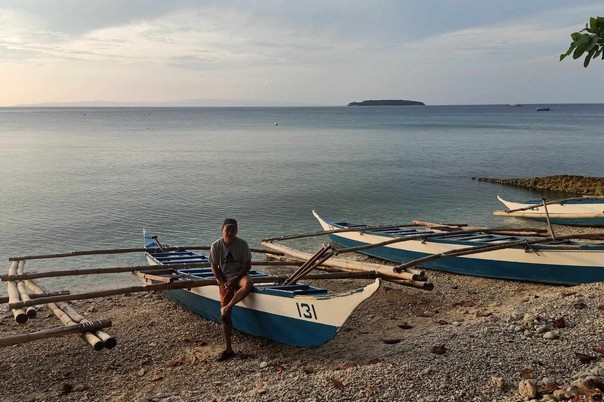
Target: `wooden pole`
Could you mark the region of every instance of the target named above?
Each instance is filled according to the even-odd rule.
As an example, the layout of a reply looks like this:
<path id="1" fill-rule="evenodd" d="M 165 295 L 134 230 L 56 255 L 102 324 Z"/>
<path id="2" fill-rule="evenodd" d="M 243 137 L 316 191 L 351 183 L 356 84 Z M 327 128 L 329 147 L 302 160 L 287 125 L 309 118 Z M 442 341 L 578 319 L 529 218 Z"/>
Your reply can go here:
<path id="1" fill-rule="evenodd" d="M 211 264 L 208 262 L 206 263 L 184 263 L 156 265 L 147 265 L 123 267 L 90 268 L 62 270 L 43 272 L 35 272 L 25 273 L 18 275 L 0 275 L 0 281 L 12 281 L 30 279 L 35 279 L 53 277 L 75 276 L 86 275 L 121 273 L 127 272 L 160 270 L 173 269 L 208 268 Z M 278 261 L 252 261 L 252 266 L 280 266 L 289 264 Z M 270 252 L 268 249 L 264 251 Z"/>
<path id="2" fill-rule="evenodd" d="M 285 240 L 295 239 L 307 237 L 311 237 L 330 234 L 334 233 L 353 232 L 359 232 L 371 230 L 382 230 L 395 229 L 405 227 L 414 227 L 419 225 L 413 224 L 395 224 L 393 225 L 376 225 L 372 226 L 362 225 L 352 228 L 345 228 L 329 230 L 317 231 L 307 233 L 287 235 L 283 236 L 262 239 L 262 242 L 280 241 Z"/>
<path id="3" fill-rule="evenodd" d="M 546 199 L 544 198 L 542 198 L 543 205 L 545 213 L 546 219 L 546 220 L 552 240 L 556 240 L 555 234 L 551 223 L 549 214 L 547 206 Z"/>
<path id="4" fill-rule="evenodd" d="M 169 251 L 207 250 L 209 250 L 211 246 L 176 246 L 174 247 L 165 247 L 163 250 L 155 248 L 132 248 L 116 249 L 94 250 L 72 251 L 73 252 L 41 255 L 34 255 L 18 257 L 10 257 L 9 261 L 58 258 L 89 255 L 108 254 L 135 253 L 146 252 L 153 253 L 157 253 Z M 255 248 L 250 248 L 250 252 L 263 253 L 268 250 L 257 249 Z"/>
<path id="5" fill-rule="evenodd" d="M 15 281 L 9 281 L 7 284 L 7 291 L 9 300 L 9 304 L 19 302 L 21 301 L 19 291 L 17 285 Z M 22 324 L 28 321 L 28 316 L 23 308 L 12 308 L 11 311 L 17 323 Z M 18 265 L 18 261 L 13 261 L 10 266 L 8 270 L 8 275 L 15 275 Z"/>
<path id="6" fill-rule="evenodd" d="M 0 347 L 10 346 L 47 338 L 63 336 L 69 334 L 80 333 L 88 331 L 92 331 L 111 326 L 111 320 L 98 320 L 100 321 L 95 321 L 88 324 L 75 324 L 26 334 L 9 336 L 8 337 L 0 338 Z"/>
<path id="7" fill-rule="evenodd" d="M 165 283 L 105 290 L 75 294 L 54 296 L 42 298 L 34 299 L 27 302 L 9 303 L 9 308 L 20 308 L 35 305 L 68 301 L 73 300 L 80 300 L 142 292 L 159 291 L 217 285 L 216 279 L 212 279 L 192 280 L 181 280 L 170 283 Z M 340 272 L 315 275 L 309 275 L 305 278 L 311 280 L 336 279 L 357 278 L 376 278 L 375 273 L 361 272 Z M 257 284 L 266 283 L 280 283 L 289 276 L 267 276 L 263 277 L 252 278 L 253 282 Z"/>

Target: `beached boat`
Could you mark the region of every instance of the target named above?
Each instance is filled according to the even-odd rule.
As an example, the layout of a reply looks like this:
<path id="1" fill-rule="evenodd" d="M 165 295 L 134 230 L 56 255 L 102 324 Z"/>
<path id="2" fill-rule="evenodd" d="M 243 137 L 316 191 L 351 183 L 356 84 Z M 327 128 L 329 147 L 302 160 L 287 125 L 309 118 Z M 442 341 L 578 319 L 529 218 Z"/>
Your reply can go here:
<path id="1" fill-rule="evenodd" d="M 459 228 L 414 225 L 402 226 L 385 230 L 363 230 L 363 225 L 323 218 L 313 211 L 314 215 L 333 241 L 347 248 L 382 244 L 382 245 L 358 251 L 368 255 L 403 264 L 394 269 L 398 270 L 413 265 L 465 275 L 544 283 L 571 285 L 604 281 L 604 243 L 577 242 L 570 239 L 561 237 L 557 240 L 547 237 L 529 237 L 494 233 L 488 230 L 463 230 Z M 344 228 L 357 228 L 357 231 L 332 232 Z"/>
<path id="2" fill-rule="evenodd" d="M 604 197 L 583 197 L 552 201 L 546 201 L 547 213 L 552 224 L 558 224 L 578 226 L 604 226 Z M 543 221 L 547 221 L 546 211 L 543 205 L 543 200 L 531 200 L 523 202 L 514 202 L 505 200 L 498 196 L 498 200 L 505 205 L 508 209 L 503 211 L 499 210 L 493 212 L 494 215 L 499 216 L 517 217 Z"/>
<path id="3" fill-rule="evenodd" d="M 332 294 L 325 289 L 303 284 L 256 284 L 250 294 L 241 302 L 234 306 L 232 313 L 233 327 L 240 331 L 282 343 L 299 346 L 312 347 L 319 346 L 330 340 L 339 330 L 356 307 L 370 296 L 379 288 L 380 280 L 376 279 L 373 283 L 363 288 L 356 289 L 346 293 Z M 168 297 L 201 316 L 212 321 L 220 322 L 220 309 L 218 286 L 204 286 L 187 289 L 166 290 Z M 152 265 L 207 263 L 209 258 L 194 252 L 185 250 L 165 252 L 157 252 L 158 242 L 146 231 L 144 237 L 144 247 L 156 252 L 146 252 L 148 263 Z M 175 269 L 168 278 L 172 281 L 210 279 L 214 278 L 210 268 Z M 255 279 L 269 276 L 263 272 L 252 270 L 249 275 Z"/>

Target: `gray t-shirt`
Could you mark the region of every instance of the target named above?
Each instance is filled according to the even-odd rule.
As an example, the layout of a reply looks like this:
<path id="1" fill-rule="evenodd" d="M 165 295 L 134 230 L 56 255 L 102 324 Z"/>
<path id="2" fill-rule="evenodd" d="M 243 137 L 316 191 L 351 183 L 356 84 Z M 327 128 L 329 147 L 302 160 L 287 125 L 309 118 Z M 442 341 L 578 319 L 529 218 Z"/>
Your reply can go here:
<path id="1" fill-rule="evenodd" d="M 251 260 L 251 253 L 247 242 L 237 236 L 229 247 L 226 247 L 222 238 L 217 240 L 211 245 L 210 252 L 210 262 L 214 263 L 222 272 L 227 281 L 236 278 L 243 268 L 246 262 Z"/>

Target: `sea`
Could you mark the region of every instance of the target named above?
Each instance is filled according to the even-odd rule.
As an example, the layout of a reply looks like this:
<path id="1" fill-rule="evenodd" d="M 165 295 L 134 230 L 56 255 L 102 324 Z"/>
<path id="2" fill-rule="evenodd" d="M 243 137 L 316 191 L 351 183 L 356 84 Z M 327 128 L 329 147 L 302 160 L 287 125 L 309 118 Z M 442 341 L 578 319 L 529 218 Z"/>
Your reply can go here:
<path id="1" fill-rule="evenodd" d="M 566 195 L 545 193 L 473 180 L 478 177 L 514 178 L 566 174 L 589 176 L 604 176 L 604 104 L 558 104 L 509 107 L 505 105 L 360 107 L 98 108 L 0 108 L 0 272 L 7 272 L 9 257 L 59 253 L 85 250 L 141 247 L 143 228 L 158 235 L 161 242 L 177 245 L 208 245 L 219 237 L 223 218 L 237 218 L 240 236 L 257 248 L 261 238 L 320 230 L 310 211 L 356 223 L 382 224 L 410 222 L 415 219 L 486 226 L 526 225 L 513 218 L 495 218 L 491 211 L 502 208 L 495 196 L 520 201 L 545 196 L 552 199 Z M 26 272 L 73 268 L 124 266 L 146 264 L 141 253 L 27 261 Z M 76 277 L 39 281 L 52 289 L 78 291 L 137 283 L 131 275 L 124 274 L 83 278 Z M 287 244 L 312 250 L 327 239 L 318 237 Z M 538 106 L 550 106 L 550 112 L 536 112 Z"/>

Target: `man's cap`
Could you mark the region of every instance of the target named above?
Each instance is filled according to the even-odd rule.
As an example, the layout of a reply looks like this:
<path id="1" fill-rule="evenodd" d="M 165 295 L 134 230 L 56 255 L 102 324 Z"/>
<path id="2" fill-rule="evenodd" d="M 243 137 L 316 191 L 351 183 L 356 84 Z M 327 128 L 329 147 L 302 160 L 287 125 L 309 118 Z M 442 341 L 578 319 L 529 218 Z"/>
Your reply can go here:
<path id="1" fill-rule="evenodd" d="M 238 225 L 236 220 L 231 218 L 228 218 L 224 220 L 222 227 L 229 226 L 233 226 L 237 227 Z"/>

